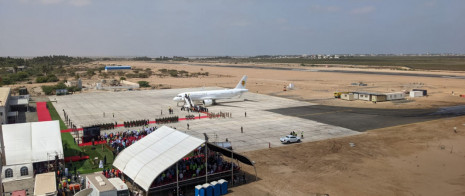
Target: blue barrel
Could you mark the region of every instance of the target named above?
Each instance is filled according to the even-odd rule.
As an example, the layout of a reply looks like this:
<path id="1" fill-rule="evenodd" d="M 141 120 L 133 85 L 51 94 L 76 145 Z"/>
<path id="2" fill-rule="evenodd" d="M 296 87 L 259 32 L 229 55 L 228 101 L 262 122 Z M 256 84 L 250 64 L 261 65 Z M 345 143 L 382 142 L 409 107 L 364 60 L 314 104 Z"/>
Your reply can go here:
<path id="1" fill-rule="evenodd" d="M 222 179 L 218 181 L 218 185 L 219 184 L 221 188 L 219 189 L 221 189 L 221 193 L 223 193 L 220 195 L 224 195 L 228 193 L 228 181 L 227 181 L 223 179 Z"/>
<path id="2" fill-rule="evenodd" d="M 205 192 L 202 186 L 203 185 L 198 185 L 196 186 L 195 187 L 195 196 L 205 196 Z"/>
<path id="3" fill-rule="evenodd" d="M 218 196 L 222 195 L 221 192 L 220 188 L 221 190 L 221 188 L 217 181 L 213 181 L 212 183 L 211 181 L 211 184 L 213 188 L 213 194 L 214 196 Z"/>

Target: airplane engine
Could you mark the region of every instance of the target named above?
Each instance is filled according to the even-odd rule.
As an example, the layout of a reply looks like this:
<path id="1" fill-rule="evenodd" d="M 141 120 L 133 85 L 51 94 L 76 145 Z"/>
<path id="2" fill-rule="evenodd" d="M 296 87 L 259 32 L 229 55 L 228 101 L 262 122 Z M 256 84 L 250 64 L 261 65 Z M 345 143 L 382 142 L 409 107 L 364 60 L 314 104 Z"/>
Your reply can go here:
<path id="1" fill-rule="evenodd" d="M 209 99 L 205 99 L 207 100 L 203 100 L 202 103 L 205 105 L 203 106 L 208 106 L 213 105 L 213 100 Z"/>

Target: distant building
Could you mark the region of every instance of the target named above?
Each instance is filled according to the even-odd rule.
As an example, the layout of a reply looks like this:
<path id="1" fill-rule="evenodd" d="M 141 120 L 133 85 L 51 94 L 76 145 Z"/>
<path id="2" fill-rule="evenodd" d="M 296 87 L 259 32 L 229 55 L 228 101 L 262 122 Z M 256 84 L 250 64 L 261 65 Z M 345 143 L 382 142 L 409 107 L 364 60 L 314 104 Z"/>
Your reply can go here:
<path id="1" fill-rule="evenodd" d="M 405 93 L 403 92 L 395 92 L 391 93 L 385 93 L 386 96 L 386 100 L 390 101 L 391 100 L 400 100 L 405 98 Z"/>
<path id="2" fill-rule="evenodd" d="M 70 87 L 75 86 L 79 88 L 82 88 L 82 80 L 79 78 L 78 80 L 72 81 L 68 81 L 64 84 L 68 87 Z"/>
<path id="3" fill-rule="evenodd" d="M 105 70 L 106 72 L 110 70 L 131 70 L 131 66 L 105 66 Z"/>
<path id="4" fill-rule="evenodd" d="M 10 111 L 9 108 L 9 104 L 11 89 L 8 87 L 3 87 L 1 88 L 0 89 L 0 124 L 7 124 L 8 122 L 8 112 Z"/>

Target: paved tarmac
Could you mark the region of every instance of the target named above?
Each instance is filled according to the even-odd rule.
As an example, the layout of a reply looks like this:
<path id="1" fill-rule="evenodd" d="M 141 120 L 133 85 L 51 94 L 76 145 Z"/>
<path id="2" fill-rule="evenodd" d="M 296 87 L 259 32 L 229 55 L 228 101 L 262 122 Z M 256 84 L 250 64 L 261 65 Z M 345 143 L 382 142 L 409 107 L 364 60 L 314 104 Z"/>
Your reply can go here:
<path id="1" fill-rule="evenodd" d="M 356 74 L 360 74 L 383 75 L 404 76 L 427 77 L 440 78 L 461 79 L 465 79 L 465 76 L 437 74 L 413 73 L 409 72 L 385 72 L 379 71 L 375 72 L 371 71 L 351 70 L 338 70 L 316 69 L 318 68 L 312 69 L 289 68 L 287 67 L 270 67 L 262 66 L 240 65 L 224 65 L 202 64 L 198 64 L 192 63 L 188 64 L 182 63 L 171 63 L 174 64 L 179 64 L 195 66 L 214 67 L 220 67 L 239 68 L 258 69 L 281 70 L 298 71 L 313 72 L 324 72 L 339 73 Z"/>
<path id="2" fill-rule="evenodd" d="M 205 118 L 194 120 L 186 120 L 175 123 L 164 124 L 204 140 L 203 132 L 207 134 L 211 141 L 230 141 L 236 151 L 249 151 L 271 147 L 282 146 L 278 138 L 288 134 L 292 131 L 296 131 L 299 135 L 304 132 L 303 142 L 315 141 L 358 134 L 367 130 L 425 121 L 447 117 L 465 115 L 465 106 L 458 106 L 435 109 L 375 109 L 342 107 L 318 105 L 307 102 L 247 92 L 241 98 L 218 100 L 218 105 L 209 106 L 209 111 L 214 113 L 227 112 L 231 114 L 231 118 Z M 64 109 L 75 124 L 79 127 L 89 126 L 94 124 L 116 122 L 120 124 L 126 121 L 146 119 L 153 121 L 157 118 L 176 116 L 183 118 L 187 115 L 192 114 L 181 110 L 172 99 L 177 93 L 204 90 L 211 90 L 219 88 L 192 88 L 190 89 L 173 89 L 115 92 L 94 92 L 63 96 L 51 96 L 49 100 L 56 100 L 53 104 L 62 118 Z M 113 130 L 107 130 L 102 133 L 125 131 L 129 128 L 120 127 Z M 174 115 L 167 115 L 170 107 L 174 109 Z M 134 130 L 142 127 L 134 127 L 129 129 Z M 149 124 L 152 126 L 163 126 L 161 125 Z M 186 128 L 189 123 L 189 130 Z M 199 113 L 194 113 L 196 117 Z"/>
<path id="3" fill-rule="evenodd" d="M 319 105 L 315 105 L 311 106 L 296 107 L 273 109 L 268 111 L 316 121 L 324 123 L 347 128 L 352 130 L 361 132 L 369 130 L 405 124 L 427 121 L 445 117 L 454 116 L 452 113 L 447 113 L 439 114 L 437 109 L 382 109 L 360 108 L 343 107 Z M 373 103 L 367 102 L 368 105 Z"/>
<path id="4" fill-rule="evenodd" d="M 217 105 L 209 106 L 209 112 L 228 112 L 232 114 L 232 118 L 218 118 L 183 121 L 166 125 L 200 138 L 204 138 L 203 133 L 207 134 L 211 141 L 230 141 L 235 149 L 240 152 L 267 148 L 281 146 L 279 138 L 293 131 L 300 133 L 304 132 L 303 142 L 313 141 L 359 134 L 359 132 L 349 129 L 299 117 L 275 112 L 281 108 L 290 108 L 307 107 L 315 105 L 311 103 L 253 93 L 246 93 L 240 98 L 224 100 L 219 100 Z M 53 104 L 63 120 L 63 109 L 78 127 L 82 127 L 100 123 L 116 122 L 120 124 L 125 121 L 145 119 L 154 120 L 161 117 L 168 117 L 168 108 L 172 106 L 175 115 L 183 118 L 190 113 L 181 110 L 172 99 L 177 93 L 201 90 L 211 90 L 219 88 L 198 88 L 194 89 L 173 89 L 115 92 L 94 92 L 63 96 L 51 96 L 49 100 L 57 100 Z M 124 131 L 128 128 L 121 127 L 114 130 L 104 131 L 109 132 Z M 187 122 L 191 127 L 187 131 Z M 243 133 L 240 132 L 243 126 Z M 133 130 L 138 128 L 129 128 Z"/>

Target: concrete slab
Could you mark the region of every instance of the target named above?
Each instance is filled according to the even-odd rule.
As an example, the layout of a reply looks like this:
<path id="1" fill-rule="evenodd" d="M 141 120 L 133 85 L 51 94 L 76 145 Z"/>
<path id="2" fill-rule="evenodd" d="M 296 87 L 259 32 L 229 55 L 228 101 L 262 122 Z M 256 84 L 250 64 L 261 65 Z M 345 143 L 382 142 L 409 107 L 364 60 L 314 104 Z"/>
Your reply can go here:
<path id="1" fill-rule="evenodd" d="M 203 133 L 207 134 L 211 141 L 224 141 L 228 138 L 236 151 L 248 151 L 268 148 L 270 143 L 272 147 L 283 146 L 278 139 L 294 130 L 300 135 L 303 130 L 305 138 L 301 141 L 306 142 L 359 134 L 359 132 L 349 129 L 318 122 L 317 121 L 279 113 L 275 111 L 284 108 L 308 107 L 316 104 L 283 98 L 251 93 L 246 93 L 240 98 L 218 101 L 218 105 L 208 107 L 210 112 L 228 112 L 232 114 L 232 118 L 218 118 L 183 121 L 166 125 L 203 139 Z M 182 118 L 191 113 L 181 111 L 171 99 L 177 94 L 183 92 L 219 89 L 217 88 L 198 88 L 194 89 L 174 89 L 118 92 L 99 92 L 85 93 L 66 96 L 51 96 L 49 100 L 56 100 L 54 105 L 60 115 L 64 120 L 63 108 L 74 123 L 81 127 L 99 123 L 117 122 L 121 124 L 125 121 L 147 119 L 152 121 L 156 118 L 168 117 L 168 108 L 174 108 L 174 114 Z M 128 130 L 122 127 L 105 132 L 114 132 Z M 191 127 L 187 131 L 187 122 Z M 244 133 L 240 133 L 243 126 Z"/>

